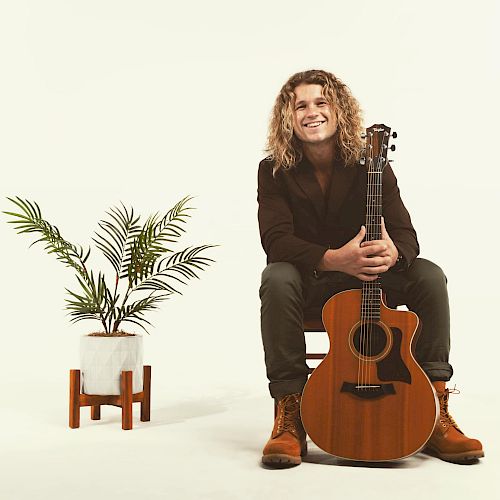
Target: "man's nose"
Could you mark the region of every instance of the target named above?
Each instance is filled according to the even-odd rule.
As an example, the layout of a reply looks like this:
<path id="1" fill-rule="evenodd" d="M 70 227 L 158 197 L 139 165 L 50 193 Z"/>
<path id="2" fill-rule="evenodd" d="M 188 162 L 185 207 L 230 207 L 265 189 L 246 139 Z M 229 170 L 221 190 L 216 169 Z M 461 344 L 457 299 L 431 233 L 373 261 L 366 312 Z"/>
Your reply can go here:
<path id="1" fill-rule="evenodd" d="M 316 116 L 318 113 L 317 108 L 315 106 L 311 106 L 307 109 L 307 113 L 308 117 L 311 116 Z"/>

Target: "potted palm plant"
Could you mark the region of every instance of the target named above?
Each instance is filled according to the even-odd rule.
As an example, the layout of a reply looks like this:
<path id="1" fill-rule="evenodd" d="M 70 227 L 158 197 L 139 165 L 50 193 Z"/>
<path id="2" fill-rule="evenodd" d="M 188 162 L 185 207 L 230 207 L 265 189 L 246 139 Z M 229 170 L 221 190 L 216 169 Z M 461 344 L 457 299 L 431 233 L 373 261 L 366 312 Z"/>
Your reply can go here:
<path id="1" fill-rule="evenodd" d="M 106 280 L 104 272 L 94 273 L 87 265 L 92 248 L 85 249 L 64 239 L 57 227 L 44 220 L 37 203 L 16 197 L 8 199 L 19 208 L 18 212 L 4 211 L 14 219 L 7 221 L 14 225 L 18 233 L 39 233 L 39 238 L 30 245 L 41 242 L 49 253 L 55 254 L 56 258 L 74 270 L 79 287 L 78 291 L 67 290 L 66 307 L 73 323 L 83 320 L 97 320 L 102 328 L 98 331 L 82 336 L 80 348 L 82 393 L 108 395 L 120 394 L 120 375 L 123 370 L 133 370 L 133 393 L 140 392 L 143 385 L 142 336 L 124 331 L 121 326 L 127 322 L 137 325 L 147 332 L 145 325 L 152 325 L 143 317 L 146 312 L 158 308 L 159 304 L 174 294 L 180 293 L 177 287 L 198 276 L 197 272 L 209 266 L 213 259 L 206 257 L 204 252 L 215 245 L 204 245 L 188 248 L 175 252 L 166 246 L 176 242 L 185 230 L 182 226 L 190 216 L 188 203 L 192 198 L 187 196 L 181 200 L 162 217 L 157 214 L 149 216 L 142 225 L 133 208 L 113 207 L 107 212 L 108 218 L 101 220 L 93 241 L 113 267 L 111 287 Z"/>

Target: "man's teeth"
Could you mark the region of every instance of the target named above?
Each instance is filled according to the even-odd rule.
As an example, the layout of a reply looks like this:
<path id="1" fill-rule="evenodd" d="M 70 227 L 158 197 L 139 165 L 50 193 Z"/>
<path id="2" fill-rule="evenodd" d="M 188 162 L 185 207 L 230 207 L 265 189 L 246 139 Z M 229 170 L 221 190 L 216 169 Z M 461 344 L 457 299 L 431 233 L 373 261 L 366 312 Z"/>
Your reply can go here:
<path id="1" fill-rule="evenodd" d="M 304 126 L 311 128 L 317 127 L 318 126 L 322 124 L 324 122 L 314 122 L 307 124 Z"/>

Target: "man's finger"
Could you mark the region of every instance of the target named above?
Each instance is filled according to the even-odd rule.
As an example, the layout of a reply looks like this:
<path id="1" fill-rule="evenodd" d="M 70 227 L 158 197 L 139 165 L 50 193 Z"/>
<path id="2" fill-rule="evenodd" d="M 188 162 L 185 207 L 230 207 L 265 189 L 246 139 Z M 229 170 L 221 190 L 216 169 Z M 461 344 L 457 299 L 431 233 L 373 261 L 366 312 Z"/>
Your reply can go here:
<path id="1" fill-rule="evenodd" d="M 381 240 L 377 240 L 365 241 L 359 246 L 362 248 L 369 246 L 376 245 L 382 245 L 387 246 L 387 241 L 383 239 Z"/>
<path id="2" fill-rule="evenodd" d="M 373 257 L 369 257 L 361 259 L 360 264 L 364 267 L 374 267 L 384 265 L 388 265 L 389 261 L 390 261 L 389 256 L 375 256 Z"/>
<path id="3" fill-rule="evenodd" d="M 362 225 L 359 232 L 358 233 L 353 239 L 355 241 L 362 241 L 364 238 L 366 234 L 366 229 L 364 225 Z"/>
<path id="4" fill-rule="evenodd" d="M 378 254 L 381 254 L 387 251 L 387 245 L 385 244 L 377 244 L 379 245 L 374 245 L 366 246 L 361 248 L 361 252 L 362 256 L 367 256 L 371 255 L 376 256 L 381 256 Z"/>
<path id="5" fill-rule="evenodd" d="M 355 276 L 357 277 L 357 278 L 362 280 L 363 281 L 373 281 L 379 278 L 379 276 L 377 275 L 370 275 L 361 273 Z"/>
<path id="6" fill-rule="evenodd" d="M 389 269 L 387 265 L 383 265 L 379 266 L 369 267 L 365 267 L 361 268 L 362 274 L 371 274 L 369 275 L 383 273 L 387 271 Z"/>

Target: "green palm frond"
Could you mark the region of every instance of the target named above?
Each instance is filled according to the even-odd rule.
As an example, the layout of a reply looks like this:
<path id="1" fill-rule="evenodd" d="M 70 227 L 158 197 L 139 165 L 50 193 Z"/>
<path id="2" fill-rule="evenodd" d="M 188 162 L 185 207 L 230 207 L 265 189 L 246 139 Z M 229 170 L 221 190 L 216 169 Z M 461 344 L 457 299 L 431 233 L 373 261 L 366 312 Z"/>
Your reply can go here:
<path id="1" fill-rule="evenodd" d="M 68 314 L 72 317 L 71 321 L 75 322 L 84 319 L 94 319 L 101 320 L 107 308 L 108 300 L 108 292 L 105 281 L 104 274 L 99 273 L 96 285 L 93 273 L 91 270 L 88 283 L 84 281 L 77 275 L 76 277 L 85 295 L 80 295 L 68 289 L 66 289 L 72 298 L 66 299 L 67 304 L 66 309 L 72 311 Z"/>
<path id="2" fill-rule="evenodd" d="M 158 214 L 150 216 L 137 236 L 131 249 L 130 256 L 130 262 L 128 266 L 128 273 L 129 283 L 135 285 L 151 276 L 154 272 L 154 266 L 156 261 L 162 254 L 173 252 L 164 246 L 164 243 L 173 242 L 185 231 L 178 223 L 185 223 L 190 216 L 187 212 L 192 209 L 185 206 L 187 202 L 191 200 L 191 197 L 185 197 L 172 208 L 162 219 L 158 220 Z"/>
<path id="3" fill-rule="evenodd" d="M 158 304 L 169 297 L 170 293 L 159 295 L 150 295 L 143 299 L 138 300 L 129 305 L 120 307 L 117 312 L 121 322 L 130 322 L 138 325 L 148 333 L 147 329 L 141 323 L 152 324 L 143 317 L 143 316 L 146 311 L 158 309 Z"/>
<path id="4" fill-rule="evenodd" d="M 99 226 L 102 229 L 103 233 L 96 232 L 97 239 L 93 238 L 92 239 L 110 262 L 120 278 L 126 277 L 128 267 L 131 257 L 131 244 L 140 230 L 140 225 L 137 224 L 141 216 L 134 218 L 133 207 L 129 212 L 122 202 L 122 208 L 116 207 L 112 208 L 107 213 L 114 222 L 103 220 L 100 221 Z"/>
<path id="5" fill-rule="evenodd" d="M 193 248 L 189 247 L 168 257 L 163 258 L 157 263 L 155 272 L 149 277 L 138 283 L 132 290 L 162 290 L 182 294 L 175 287 L 166 282 L 166 280 L 173 280 L 186 285 L 186 280 L 194 278 L 199 278 L 195 270 L 203 270 L 204 267 L 208 267 L 214 260 L 210 258 L 200 256 L 199 254 L 210 248 L 216 247 L 213 245 L 203 245 Z"/>
<path id="6" fill-rule="evenodd" d="M 58 228 L 52 225 L 42 218 L 41 211 L 37 203 L 26 200 L 16 197 L 16 199 L 7 198 L 21 209 L 23 213 L 19 213 L 4 211 L 3 213 L 17 218 L 7 223 L 14 224 L 18 234 L 23 233 L 41 233 L 42 237 L 32 243 L 30 247 L 39 242 L 45 242 L 44 249 L 51 253 L 55 253 L 57 259 L 66 264 L 66 266 L 75 268 L 82 277 L 86 275 L 84 264 L 87 260 L 90 254 L 91 249 L 89 248 L 86 254 L 81 246 L 77 246 L 69 242 L 62 237 Z"/>
<path id="7" fill-rule="evenodd" d="M 176 224 L 180 222 L 183 223 L 187 222 L 187 218 L 191 217 L 187 212 L 194 209 L 191 207 L 186 207 L 186 204 L 194 198 L 190 196 L 186 196 L 170 209 L 158 224 L 157 230 L 162 232 L 166 237 L 177 238 L 186 230 Z M 167 240 L 169 241 L 176 241 L 175 240 Z"/>

